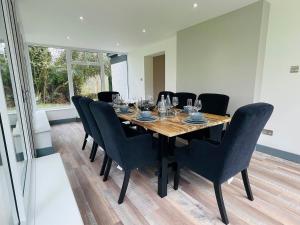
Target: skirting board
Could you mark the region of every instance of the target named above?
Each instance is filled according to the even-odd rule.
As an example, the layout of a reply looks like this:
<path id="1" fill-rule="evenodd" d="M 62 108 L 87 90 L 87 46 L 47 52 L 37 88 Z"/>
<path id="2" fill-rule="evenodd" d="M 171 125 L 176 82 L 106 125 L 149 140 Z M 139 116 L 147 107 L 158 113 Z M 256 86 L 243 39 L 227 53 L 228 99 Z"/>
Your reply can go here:
<path id="1" fill-rule="evenodd" d="M 46 148 L 36 149 L 36 156 L 37 158 L 49 155 L 56 153 L 53 147 L 48 147 Z"/>
<path id="2" fill-rule="evenodd" d="M 256 147 L 256 151 L 257 151 L 274 156 L 280 158 L 290 161 L 300 164 L 300 155 L 295 154 L 280 150 L 269 147 L 262 145 L 257 145 Z"/>
<path id="3" fill-rule="evenodd" d="M 81 121 L 80 118 L 67 118 L 69 119 L 54 120 L 49 121 L 49 122 L 51 126 L 53 125 L 57 125 L 66 123 L 77 122 Z"/>

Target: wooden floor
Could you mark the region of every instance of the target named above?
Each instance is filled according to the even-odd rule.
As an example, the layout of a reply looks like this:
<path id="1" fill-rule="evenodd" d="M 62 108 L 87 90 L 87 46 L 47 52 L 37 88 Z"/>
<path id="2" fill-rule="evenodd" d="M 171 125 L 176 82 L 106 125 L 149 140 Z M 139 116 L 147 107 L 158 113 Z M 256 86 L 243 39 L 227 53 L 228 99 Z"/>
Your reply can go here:
<path id="1" fill-rule="evenodd" d="M 170 182 L 168 190 L 168 196 L 162 199 L 157 194 L 157 178 L 154 174 L 155 169 L 137 170 L 133 172 L 128 188 L 124 203 L 118 206 L 117 202 L 123 177 L 123 173 L 113 164 L 108 182 L 103 182 L 99 174 L 100 166 L 103 156 L 103 152 L 98 151 L 95 162 L 91 163 L 88 159 L 92 143 L 88 143 L 85 151 L 80 150 L 84 135 L 81 123 L 73 123 L 52 126 L 52 132 L 53 144 L 56 151 L 60 152 L 77 202 L 85 225 L 100 224 L 106 225 L 115 224 L 126 224 L 130 225 L 137 224 L 176 224 L 180 225 L 187 224 L 221 224 L 219 213 L 212 184 L 203 178 L 187 170 L 183 170 L 180 186 L 177 191 L 173 190 Z M 255 200 L 252 202 L 247 200 L 240 174 L 236 176 L 232 183 L 223 185 L 223 194 L 229 218 L 231 224 L 300 224 L 300 165 L 260 153 L 254 153 L 249 170 L 249 176 Z"/>

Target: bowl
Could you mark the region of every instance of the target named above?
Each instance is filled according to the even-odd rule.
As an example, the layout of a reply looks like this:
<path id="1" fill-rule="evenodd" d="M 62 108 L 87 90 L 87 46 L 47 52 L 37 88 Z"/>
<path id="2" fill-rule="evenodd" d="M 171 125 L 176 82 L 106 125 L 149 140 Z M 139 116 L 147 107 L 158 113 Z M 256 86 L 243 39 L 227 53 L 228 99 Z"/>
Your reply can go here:
<path id="1" fill-rule="evenodd" d="M 147 118 L 152 116 L 151 111 L 142 111 L 141 110 L 140 115 L 142 118 Z"/>
<path id="2" fill-rule="evenodd" d="M 129 106 L 127 105 L 121 105 L 120 107 L 120 111 L 123 113 L 127 113 L 129 109 Z"/>
<path id="3" fill-rule="evenodd" d="M 194 121 L 201 121 L 203 118 L 203 114 L 199 112 L 194 112 L 190 114 L 190 118 Z"/>
<path id="4" fill-rule="evenodd" d="M 192 109 L 194 107 L 190 106 L 184 106 L 183 109 L 185 113 L 189 113 Z"/>

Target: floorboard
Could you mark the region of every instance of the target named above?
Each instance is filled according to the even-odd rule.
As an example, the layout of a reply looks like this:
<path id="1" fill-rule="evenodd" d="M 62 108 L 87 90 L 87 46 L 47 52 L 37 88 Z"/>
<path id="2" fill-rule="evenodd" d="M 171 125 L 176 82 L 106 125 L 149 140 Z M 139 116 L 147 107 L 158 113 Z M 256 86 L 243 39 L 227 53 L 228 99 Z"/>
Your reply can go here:
<path id="1" fill-rule="evenodd" d="M 176 191 L 172 189 L 171 177 L 168 189 L 168 196 L 162 199 L 157 194 L 157 179 L 155 175 L 155 168 L 149 168 L 133 171 L 123 205 L 117 203 L 123 178 L 123 172 L 117 169 L 117 165 L 113 163 L 108 182 L 103 182 L 99 172 L 104 155 L 102 151 L 98 151 L 94 163 L 89 162 L 89 156 L 92 145 L 91 141 L 87 142 L 86 150 L 81 150 L 84 132 L 80 122 L 71 123 L 52 126 L 52 137 L 54 149 L 60 153 L 85 225 L 132 225 L 137 224 L 154 225 L 170 225 L 199 224 L 203 225 L 214 224 L 222 224 L 217 205 L 212 184 L 200 176 L 188 170 L 182 170 L 179 189 Z M 231 184 L 223 184 L 223 195 L 229 219 L 231 224 L 268 224 L 272 225 L 283 224 L 300 225 L 300 165 L 255 151 L 251 161 L 248 173 L 254 196 L 254 202 L 248 200 L 244 189 L 241 175 L 237 175 Z"/>

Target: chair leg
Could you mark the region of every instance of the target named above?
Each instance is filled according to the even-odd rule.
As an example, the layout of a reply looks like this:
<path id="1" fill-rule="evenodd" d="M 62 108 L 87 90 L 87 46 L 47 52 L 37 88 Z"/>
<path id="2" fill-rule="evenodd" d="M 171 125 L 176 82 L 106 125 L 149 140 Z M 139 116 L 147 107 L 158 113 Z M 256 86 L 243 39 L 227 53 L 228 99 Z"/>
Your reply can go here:
<path id="1" fill-rule="evenodd" d="M 123 203 L 126 192 L 128 185 L 130 177 L 130 171 L 125 171 L 125 173 L 123 183 L 119 197 L 118 202 L 118 204 L 122 204 Z"/>
<path id="2" fill-rule="evenodd" d="M 92 159 L 92 157 L 94 153 L 95 146 L 96 144 L 94 140 L 92 147 L 89 158 Z"/>
<path id="3" fill-rule="evenodd" d="M 174 190 L 178 190 L 180 175 L 180 169 L 177 163 L 176 162 L 175 168 L 176 166 L 175 170 L 174 179 L 174 184 L 173 188 Z"/>
<path id="4" fill-rule="evenodd" d="M 90 160 L 92 162 L 94 162 L 96 155 L 98 147 L 98 145 L 99 144 L 95 143 L 95 147 L 94 148 L 93 153 Z"/>
<path id="5" fill-rule="evenodd" d="M 224 224 L 228 224 L 229 223 L 225 207 L 223 198 L 222 194 L 221 185 L 219 184 L 214 183 L 214 188 L 216 197 L 219 210 L 221 215 L 222 221 Z"/>
<path id="6" fill-rule="evenodd" d="M 87 143 L 88 134 L 86 132 L 85 136 L 82 148 L 82 150 L 84 150 Z"/>
<path id="7" fill-rule="evenodd" d="M 100 172 L 100 176 L 104 175 L 105 169 L 107 164 L 108 158 L 107 154 L 105 152 L 105 154 L 102 165 Z"/>
<path id="8" fill-rule="evenodd" d="M 244 185 L 247 195 L 248 199 L 251 201 L 253 201 L 254 200 L 252 192 L 250 185 L 250 182 L 249 181 L 247 169 L 246 169 L 241 172 L 242 174 L 243 181 Z"/>
<path id="9" fill-rule="evenodd" d="M 112 159 L 108 157 L 107 165 L 104 173 L 103 181 L 107 181 L 110 170 L 111 169 Z"/>

